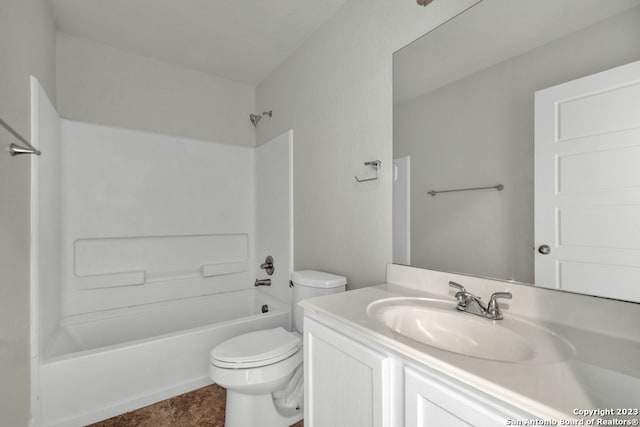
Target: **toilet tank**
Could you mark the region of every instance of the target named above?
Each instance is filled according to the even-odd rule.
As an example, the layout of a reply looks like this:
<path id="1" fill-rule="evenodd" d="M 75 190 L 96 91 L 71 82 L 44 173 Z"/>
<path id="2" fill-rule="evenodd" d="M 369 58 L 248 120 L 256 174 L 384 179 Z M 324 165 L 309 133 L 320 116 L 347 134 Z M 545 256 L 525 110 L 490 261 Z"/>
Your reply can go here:
<path id="1" fill-rule="evenodd" d="M 293 285 L 293 321 L 295 330 L 302 333 L 303 329 L 303 309 L 297 304 L 301 301 L 308 298 L 332 294 L 345 291 L 347 282 L 346 277 L 324 272 L 311 270 L 295 271 L 291 275 L 291 281 Z"/>

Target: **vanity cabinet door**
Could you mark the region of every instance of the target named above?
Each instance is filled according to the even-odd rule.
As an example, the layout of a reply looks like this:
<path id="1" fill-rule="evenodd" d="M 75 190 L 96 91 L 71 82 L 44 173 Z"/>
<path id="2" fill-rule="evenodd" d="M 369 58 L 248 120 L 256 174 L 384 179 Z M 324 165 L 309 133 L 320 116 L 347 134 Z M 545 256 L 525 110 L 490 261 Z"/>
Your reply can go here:
<path id="1" fill-rule="evenodd" d="M 389 372 L 390 358 L 355 341 L 309 318 L 304 318 L 305 340 L 304 348 L 305 406 L 305 427 L 381 427 L 390 426 L 390 399 Z"/>
<path id="2" fill-rule="evenodd" d="M 505 427 L 507 416 L 496 412 L 492 409 L 432 379 L 411 368 L 405 367 L 405 419 L 407 427 L 465 427 L 469 426 L 480 427 L 491 427 L 498 426 Z"/>

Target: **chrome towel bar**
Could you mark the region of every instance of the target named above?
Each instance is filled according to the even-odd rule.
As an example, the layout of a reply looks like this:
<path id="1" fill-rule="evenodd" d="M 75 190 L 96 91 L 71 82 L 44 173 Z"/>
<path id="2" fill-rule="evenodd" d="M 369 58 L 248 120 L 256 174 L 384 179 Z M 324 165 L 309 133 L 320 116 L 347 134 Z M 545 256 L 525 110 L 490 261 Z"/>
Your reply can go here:
<path id="1" fill-rule="evenodd" d="M 41 152 L 30 144 L 29 142 L 14 130 L 11 126 L 7 124 L 4 120 L 0 119 L 0 125 L 6 129 L 9 133 L 26 146 L 21 146 L 14 143 L 11 143 L 9 147 L 9 151 L 12 156 L 24 154 L 34 154 L 40 156 Z"/>
<path id="2" fill-rule="evenodd" d="M 505 188 L 503 184 L 497 184 L 499 185 L 491 186 L 480 187 L 468 188 L 457 189 L 447 190 L 439 190 L 441 191 L 432 190 L 427 193 L 428 194 L 432 196 L 436 196 L 436 194 L 441 193 L 455 192 L 466 191 L 482 190 L 487 189 L 496 189 L 497 191 L 501 191 Z"/>

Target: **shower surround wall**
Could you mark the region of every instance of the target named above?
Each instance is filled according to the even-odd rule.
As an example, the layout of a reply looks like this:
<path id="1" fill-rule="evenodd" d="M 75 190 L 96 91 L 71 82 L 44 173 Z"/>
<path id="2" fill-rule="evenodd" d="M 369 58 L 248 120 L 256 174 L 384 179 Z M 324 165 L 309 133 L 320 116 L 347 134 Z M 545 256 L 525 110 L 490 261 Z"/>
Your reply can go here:
<path id="1" fill-rule="evenodd" d="M 38 337 L 31 336 L 31 358 L 37 357 L 39 348 L 43 348 L 53 336 L 62 315 L 61 303 L 62 285 L 61 277 L 62 261 L 60 245 L 62 239 L 61 224 L 61 215 L 62 211 L 61 198 L 62 193 L 60 164 L 61 158 L 61 138 L 60 119 L 54 107 L 36 78 L 31 77 L 32 129 L 32 144 L 48 155 L 31 156 L 31 203 L 32 207 L 31 230 L 38 230 L 32 234 L 31 248 L 32 256 L 31 280 L 32 286 L 31 323 L 38 326 Z"/>
<path id="2" fill-rule="evenodd" d="M 238 333 L 290 324 L 290 292 L 288 280 L 292 265 L 292 187 L 291 172 L 292 130 L 257 148 L 214 143 L 61 119 L 34 78 L 32 82 L 32 105 L 33 141 L 44 153 L 32 159 L 32 267 L 31 306 L 32 410 L 34 425 L 71 426 L 97 421 L 210 383 L 207 373 L 209 349 Z M 254 289 L 253 280 L 267 276 L 258 266 L 267 254 L 275 256 L 275 272 L 270 289 Z M 269 313 L 260 313 L 263 304 L 269 305 Z"/>
<path id="3" fill-rule="evenodd" d="M 254 277 L 254 149 L 199 141 L 72 121 L 62 120 L 63 153 L 62 157 L 63 217 L 62 255 L 63 259 L 63 315 L 70 315 L 246 288 Z"/>
<path id="4" fill-rule="evenodd" d="M 264 271 L 258 271 L 255 277 L 264 278 L 270 277 L 274 286 L 263 288 L 266 293 L 285 301 L 291 301 L 289 286 L 280 286 L 284 283 L 288 284 L 290 272 L 293 271 L 293 197 L 293 166 L 292 162 L 293 142 L 293 131 L 289 130 L 266 143 L 256 148 L 256 180 L 255 184 L 256 218 L 256 265 L 264 262 L 266 257 L 270 254 L 274 259 L 274 271 L 272 276 L 268 276 Z"/>

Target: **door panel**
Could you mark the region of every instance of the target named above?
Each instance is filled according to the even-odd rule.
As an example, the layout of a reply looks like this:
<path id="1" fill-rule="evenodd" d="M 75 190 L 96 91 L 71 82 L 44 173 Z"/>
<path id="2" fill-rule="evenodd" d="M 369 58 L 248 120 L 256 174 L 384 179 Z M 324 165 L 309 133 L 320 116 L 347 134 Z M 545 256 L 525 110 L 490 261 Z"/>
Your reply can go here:
<path id="1" fill-rule="evenodd" d="M 390 427 L 389 357 L 362 345 L 306 317 L 304 321 L 305 341 L 304 377 L 305 381 L 305 426 L 312 427 L 334 426 L 339 427 Z"/>
<path id="2" fill-rule="evenodd" d="M 537 92 L 535 96 L 535 244 L 537 249 L 543 245 L 551 246 L 549 255 L 535 250 L 535 281 L 538 285 L 589 294 L 635 301 L 640 300 L 640 62 L 639 61 Z"/>
<path id="3" fill-rule="evenodd" d="M 470 426 L 481 427 L 492 427 L 505 426 L 507 417 L 483 405 L 478 402 L 428 378 L 412 368 L 406 367 L 405 372 L 405 413 L 406 427 L 466 427 Z"/>
<path id="4" fill-rule="evenodd" d="M 579 88 L 583 91 L 588 90 L 583 94 L 578 92 L 575 97 L 559 102 L 557 111 L 558 117 L 558 140 L 560 141 L 588 136 L 596 134 L 613 132 L 625 129 L 637 127 L 640 109 L 640 84 L 632 81 L 628 86 L 623 82 L 606 82 L 601 80 L 590 88 Z M 603 83 L 605 84 L 600 86 L 594 86 Z M 590 93 L 589 89 L 596 93 Z"/>

